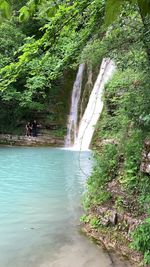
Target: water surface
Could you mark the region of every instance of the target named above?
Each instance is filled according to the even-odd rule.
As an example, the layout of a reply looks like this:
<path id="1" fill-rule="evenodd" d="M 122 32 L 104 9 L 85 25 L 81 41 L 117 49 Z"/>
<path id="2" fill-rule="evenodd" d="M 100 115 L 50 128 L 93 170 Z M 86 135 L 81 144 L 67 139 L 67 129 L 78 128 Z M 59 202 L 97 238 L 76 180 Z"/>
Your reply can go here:
<path id="1" fill-rule="evenodd" d="M 79 156 L 78 152 L 47 148 L 7 148 L 2 147 L 0 150 L 0 267 L 105 267 L 116 266 L 121 267 L 128 266 L 124 263 L 116 262 L 112 264 L 110 257 L 103 251 L 99 249 L 85 237 L 80 234 L 78 224 L 81 211 L 80 200 L 85 187 L 85 182 L 86 178 L 79 166 Z M 80 165 L 84 171 L 88 174 L 91 167 L 90 152 L 83 152 L 80 157 Z"/>

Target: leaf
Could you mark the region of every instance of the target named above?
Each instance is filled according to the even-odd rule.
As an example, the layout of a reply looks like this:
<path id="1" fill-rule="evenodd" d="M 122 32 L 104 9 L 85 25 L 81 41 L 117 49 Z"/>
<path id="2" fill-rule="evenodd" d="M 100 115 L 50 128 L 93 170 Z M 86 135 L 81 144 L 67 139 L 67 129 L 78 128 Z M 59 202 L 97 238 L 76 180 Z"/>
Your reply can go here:
<path id="1" fill-rule="evenodd" d="M 106 25 L 109 26 L 119 15 L 121 11 L 123 3 L 126 1 L 122 0 L 107 0 L 106 5 L 105 21 Z"/>
<path id="2" fill-rule="evenodd" d="M 106 26 L 108 26 L 120 15 L 122 8 L 123 5 L 128 3 L 131 4 L 136 4 L 137 2 L 137 0 L 107 0 L 106 3 L 105 21 Z M 146 1 L 150 1 L 148 0 L 143 0 Z M 138 1 L 141 2 L 141 0 Z"/>
<path id="3" fill-rule="evenodd" d="M 57 11 L 57 10 L 56 6 L 52 6 L 54 7 L 50 7 L 46 10 L 48 11 L 46 12 L 48 17 L 50 18 L 54 16 Z"/>
<path id="4" fill-rule="evenodd" d="M 1 0 L 0 3 L 0 12 L 2 17 L 6 18 L 10 18 L 11 12 L 11 8 L 9 4 L 6 0 Z"/>
<path id="5" fill-rule="evenodd" d="M 29 2 L 28 3 L 28 8 L 30 15 L 33 15 L 36 9 L 36 5 L 34 0 L 33 0 Z"/>
<path id="6" fill-rule="evenodd" d="M 22 21 L 27 21 L 29 19 L 30 15 L 29 8 L 27 6 L 23 6 L 20 10 L 19 13 L 20 11 L 19 20 Z"/>

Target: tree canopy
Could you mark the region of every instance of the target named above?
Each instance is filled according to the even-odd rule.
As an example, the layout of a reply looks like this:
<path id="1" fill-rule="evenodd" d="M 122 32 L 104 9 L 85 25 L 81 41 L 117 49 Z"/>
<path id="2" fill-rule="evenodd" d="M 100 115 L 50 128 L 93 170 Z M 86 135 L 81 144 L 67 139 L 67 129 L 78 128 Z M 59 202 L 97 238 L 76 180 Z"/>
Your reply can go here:
<path id="1" fill-rule="evenodd" d="M 150 206 L 150 195 L 149 176 L 141 173 L 140 166 L 140 160 L 142 148 L 145 138 L 149 138 L 150 121 L 149 106 L 150 101 L 149 86 L 150 80 L 149 76 L 150 64 L 150 0 L 144 0 L 73 0 L 33 0 L 27 1 L 9 0 L 0 0 L 0 129 L 1 133 L 11 133 L 15 125 L 19 128 L 30 118 L 35 118 L 35 114 L 43 117 L 44 123 L 61 123 L 66 128 L 70 97 L 75 76 L 79 63 L 86 63 L 87 72 L 92 73 L 92 83 L 96 79 L 100 64 L 104 57 L 109 57 L 114 60 L 117 67 L 117 71 L 113 78 L 106 86 L 104 96 L 104 110 L 101 118 L 96 128 L 95 139 L 97 155 L 95 168 L 88 182 L 88 189 L 86 203 L 89 208 L 113 200 L 114 207 L 126 209 L 122 203 L 125 199 L 114 198 L 107 190 L 108 183 L 114 181 L 123 187 L 123 192 L 127 192 L 128 197 L 125 201 L 133 203 L 127 207 L 133 213 L 132 206 L 138 207 L 136 212 L 142 211 L 149 216 L 145 207 Z M 133 247 L 142 252 L 146 263 L 150 263 L 149 254 L 149 240 L 144 237 L 149 235 L 150 224 L 148 219 L 134 234 L 134 242 Z M 83 83 L 87 84 L 85 76 Z M 133 201 L 133 193 L 136 197 Z M 99 225 L 97 219 L 95 225 Z"/>

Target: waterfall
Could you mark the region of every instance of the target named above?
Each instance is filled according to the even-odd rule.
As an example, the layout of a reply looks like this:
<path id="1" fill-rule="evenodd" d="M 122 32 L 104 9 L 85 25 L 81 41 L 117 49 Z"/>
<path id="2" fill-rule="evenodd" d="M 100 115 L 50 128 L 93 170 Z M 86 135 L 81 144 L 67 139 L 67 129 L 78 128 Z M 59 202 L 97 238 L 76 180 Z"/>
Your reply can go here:
<path id="1" fill-rule="evenodd" d="M 82 103 L 80 103 L 79 112 L 80 116 L 79 121 L 81 121 L 85 108 L 87 105 L 89 97 L 93 87 L 93 73 L 91 69 L 88 70 L 87 68 L 87 82 L 86 82 L 84 87 L 83 90 L 82 98 L 80 102 Z"/>
<path id="2" fill-rule="evenodd" d="M 94 131 L 94 127 L 96 124 L 103 108 L 103 104 L 102 97 L 104 87 L 108 80 L 112 77 L 113 73 L 115 70 L 115 65 L 113 61 L 109 59 L 105 58 L 104 58 L 102 62 L 98 76 L 90 96 L 88 104 L 80 123 L 79 128 L 78 135 L 76 139 L 75 140 L 74 146 L 73 148 L 77 150 L 86 150 L 89 148 L 92 138 Z"/>
<path id="3" fill-rule="evenodd" d="M 77 136 L 77 132 L 78 126 L 77 128 L 78 120 L 78 106 L 80 98 L 81 93 L 82 83 L 85 66 L 85 64 L 80 64 L 77 74 L 76 79 L 73 86 L 72 96 L 71 103 L 70 114 L 68 119 L 67 130 L 67 134 L 65 142 L 65 146 L 68 147 L 75 143 Z"/>

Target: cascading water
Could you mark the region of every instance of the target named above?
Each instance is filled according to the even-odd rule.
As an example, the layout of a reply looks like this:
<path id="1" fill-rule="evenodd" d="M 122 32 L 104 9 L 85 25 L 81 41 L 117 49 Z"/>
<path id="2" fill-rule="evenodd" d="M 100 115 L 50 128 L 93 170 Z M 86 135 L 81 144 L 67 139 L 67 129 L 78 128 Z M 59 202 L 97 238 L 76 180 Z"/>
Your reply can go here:
<path id="1" fill-rule="evenodd" d="M 65 142 L 65 146 L 68 147 L 75 143 L 77 136 L 77 132 L 78 114 L 78 106 L 80 98 L 81 93 L 82 83 L 85 66 L 85 64 L 80 64 L 76 78 L 75 82 L 74 82 L 72 94 L 71 104 L 70 113 L 68 121 L 67 130 L 67 134 Z"/>
<path id="2" fill-rule="evenodd" d="M 80 105 L 78 113 L 80 114 L 80 116 L 79 120 L 80 122 L 84 113 L 84 111 L 87 105 L 89 97 L 93 88 L 93 73 L 91 69 L 87 69 L 87 82 L 86 82 L 84 87 L 83 90 L 82 98 L 80 102 Z"/>
<path id="3" fill-rule="evenodd" d="M 112 76 L 116 68 L 114 63 L 111 59 L 104 58 L 101 65 L 99 74 L 95 83 L 91 94 L 89 100 L 88 104 L 80 123 L 79 128 L 78 135 L 76 139 L 75 140 L 74 147 L 72 147 L 76 150 L 86 150 L 89 148 L 92 138 L 94 131 L 94 127 L 96 124 L 102 111 L 103 107 L 102 95 L 104 87 L 107 82 Z"/>

